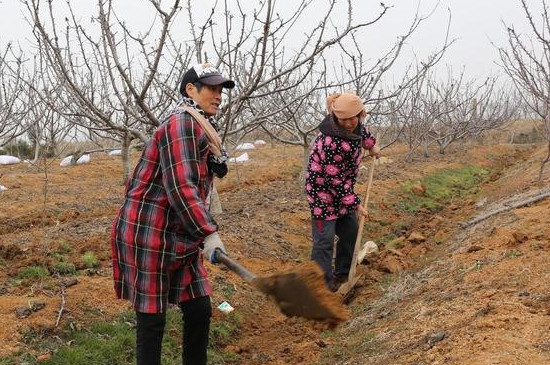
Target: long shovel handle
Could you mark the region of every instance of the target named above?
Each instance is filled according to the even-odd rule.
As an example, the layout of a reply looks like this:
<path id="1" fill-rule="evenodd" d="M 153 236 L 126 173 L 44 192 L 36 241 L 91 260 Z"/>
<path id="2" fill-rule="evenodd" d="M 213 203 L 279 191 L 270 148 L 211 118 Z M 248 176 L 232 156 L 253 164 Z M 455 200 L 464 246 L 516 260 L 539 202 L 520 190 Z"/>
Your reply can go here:
<path id="1" fill-rule="evenodd" d="M 251 283 L 258 277 L 250 272 L 243 266 L 228 256 L 220 249 L 215 249 L 215 256 L 216 260 L 222 263 L 232 271 L 236 273 L 246 281 L 246 282 Z"/>
<path id="2" fill-rule="evenodd" d="M 362 214 L 359 219 L 358 226 L 358 230 L 351 264 L 350 269 L 348 276 L 348 282 L 351 282 L 355 276 L 357 266 L 358 262 L 357 262 L 360 249 L 361 249 L 362 234 L 364 226 L 365 218 Z M 368 204 L 370 192 L 372 185 L 375 163 L 375 157 L 372 157 L 372 161 L 370 166 L 367 186 L 363 202 L 365 209 L 368 209 Z M 380 133 L 378 133 L 376 137 L 376 143 L 379 144 Z"/>

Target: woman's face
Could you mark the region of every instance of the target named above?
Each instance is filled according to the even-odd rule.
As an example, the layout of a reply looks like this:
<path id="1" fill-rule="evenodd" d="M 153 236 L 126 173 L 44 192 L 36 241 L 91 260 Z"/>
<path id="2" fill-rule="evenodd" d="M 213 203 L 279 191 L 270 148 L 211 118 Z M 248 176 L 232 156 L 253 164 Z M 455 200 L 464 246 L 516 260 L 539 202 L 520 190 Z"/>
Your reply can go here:
<path id="1" fill-rule="evenodd" d="M 359 118 L 358 116 L 355 116 L 345 119 L 337 118 L 338 123 L 341 127 L 347 131 L 352 132 L 356 129 L 359 122 Z"/>

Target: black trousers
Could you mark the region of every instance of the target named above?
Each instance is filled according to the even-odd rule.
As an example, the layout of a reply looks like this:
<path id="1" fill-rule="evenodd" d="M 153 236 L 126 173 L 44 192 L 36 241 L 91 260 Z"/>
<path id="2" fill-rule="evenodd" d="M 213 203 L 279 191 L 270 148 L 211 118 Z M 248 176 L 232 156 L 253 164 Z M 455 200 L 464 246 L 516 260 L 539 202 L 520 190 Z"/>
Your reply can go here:
<path id="1" fill-rule="evenodd" d="M 356 212 L 352 212 L 335 220 L 330 220 L 312 219 L 312 227 L 313 245 L 311 255 L 311 259 L 319 264 L 319 266 L 323 269 L 325 282 L 330 285 L 335 277 L 344 277 L 348 275 L 352 261 L 356 238 L 358 231 L 358 221 Z M 339 240 L 336 246 L 336 251 L 333 271 L 333 251 L 335 236 L 338 236 Z"/>
<path id="2" fill-rule="evenodd" d="M 180 307 L 183 317 L 183 348 L 182 359 L 184 365 L 207 365 L 207 354 L 209 330 L 212 312 L 210 298 L 211 297 L 207 296 L 180 303 Z M 166 321 L 166 313 L 151 314 L 136 312 L 137 323 L 136 330 L 136 351 L 137 365 L 161 365 L 161 352 L 162 342 Z"/>

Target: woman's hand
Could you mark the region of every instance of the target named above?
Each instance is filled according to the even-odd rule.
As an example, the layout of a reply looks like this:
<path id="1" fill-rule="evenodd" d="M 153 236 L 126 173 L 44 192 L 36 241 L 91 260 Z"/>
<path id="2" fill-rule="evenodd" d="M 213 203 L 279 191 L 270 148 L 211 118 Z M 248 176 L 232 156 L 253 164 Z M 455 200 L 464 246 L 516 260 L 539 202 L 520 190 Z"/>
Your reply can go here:
<path id="1" fill-rule="evenodd" d="M 359 217 L 361 216 L 365 216 L 363 217 L 367 218 L 369 217 L 369 213 L 360 203 L 357 208 L 357 212 Z"/>
<path id="2" fill-rule="evenodd" d="M 375 145 L 370 149 L 369 150 L 369 155 L 375 157 L 375 158 L 379 158 L 380 157 L 380 153 L 381 151 L 379 146 Z"/>

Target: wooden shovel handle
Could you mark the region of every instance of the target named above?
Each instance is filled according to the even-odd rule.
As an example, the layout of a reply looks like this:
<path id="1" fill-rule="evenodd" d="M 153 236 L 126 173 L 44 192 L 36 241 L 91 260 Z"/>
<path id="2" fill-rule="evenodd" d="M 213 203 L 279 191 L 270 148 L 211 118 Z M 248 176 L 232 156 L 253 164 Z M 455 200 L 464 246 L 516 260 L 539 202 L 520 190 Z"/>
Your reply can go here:
<path id="1" fill-rule="evenodd" d="M 243 266 L 228 256 L 221 250 L 217 248 L 215 251 L 215 256 L 216 260 L 224 264 L 228 268 L 232 271 L 236 273 L 248 283 L 252 283 L 257 277 L 256 275 L 252 273 Z"/>
<path id="2" fill-rule="evenodd" d="M 350 269 L 348 276 L 348 282 L 351 282 L 355 276 L 357 264 L 357 260 L 359 252 L 361 248 L 362 234 L 365 220 L 365 216 L 361 214 L 359 220 L 358 224 L 358 228 L 352 261 Z M 368 202 L 372 185 L 374 170 L 376 159 L 375 157 L 372 157 L 371 165 L 369 171 L 368 181 L 366 191 L 363 202 L 363 206 L 368 212 Z M 378 133 L 376 137 L 376 142 L 378 145 L 380 134 Z"/>

